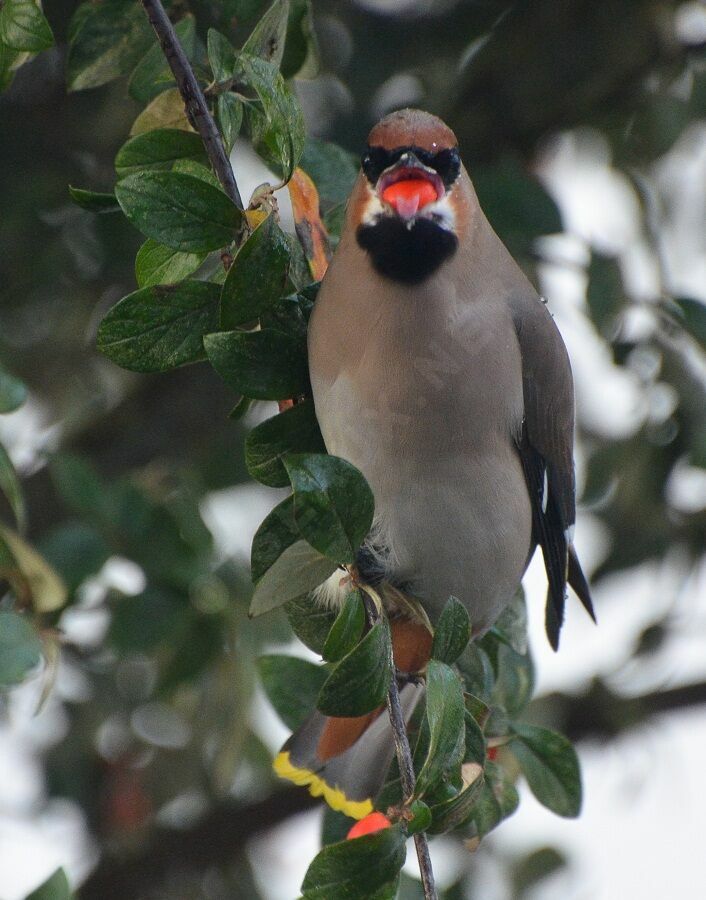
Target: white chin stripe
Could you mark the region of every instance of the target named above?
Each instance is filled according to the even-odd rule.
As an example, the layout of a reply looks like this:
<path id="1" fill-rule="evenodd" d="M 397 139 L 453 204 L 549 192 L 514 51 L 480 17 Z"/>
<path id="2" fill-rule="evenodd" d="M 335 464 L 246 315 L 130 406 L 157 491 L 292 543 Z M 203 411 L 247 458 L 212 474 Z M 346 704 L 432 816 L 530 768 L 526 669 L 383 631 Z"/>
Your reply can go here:
<path id="1" fill-rule="evenodd" d="M 416 220 L 424 218 L 435 222 L 441 227 L 450 232 L 455 232 L 456 216 L 448 194 L 446 194 L 435 202 L 427 204 L 417 211 L 416 215 L 408 219 L 401 218 L 410 229 Z M 361 220 L 361 225 L 373 225 L 382 216 L 395 214 L 387 205 L 382 202 L 374 188 L 368 185 L 368 197 Z"/>

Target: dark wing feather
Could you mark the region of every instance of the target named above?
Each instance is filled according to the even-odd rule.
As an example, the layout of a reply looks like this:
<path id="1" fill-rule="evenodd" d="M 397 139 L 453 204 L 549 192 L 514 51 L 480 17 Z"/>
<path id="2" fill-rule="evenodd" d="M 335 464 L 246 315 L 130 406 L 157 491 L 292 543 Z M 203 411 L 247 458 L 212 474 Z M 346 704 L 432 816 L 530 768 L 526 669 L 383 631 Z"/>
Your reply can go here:
<path id="1" fill-rule="evenodd" d="M 526 295 L 509 302 L 522 357 L 524 412 L 523 430 L 518 445 L 532 506 L 534 540 L 541 546 L 548 580 L 546 631 L 552 647 L 557 649 L 564 612 L 567 580 L 589 613 L 593 618 L 593 609 L 587 584 L 569 537 L 575 518 L 575 488 L 573 456 L 574 405 L 572 376 L 567 352 L 558 330 L 544 303 L 536 296 Z"/>

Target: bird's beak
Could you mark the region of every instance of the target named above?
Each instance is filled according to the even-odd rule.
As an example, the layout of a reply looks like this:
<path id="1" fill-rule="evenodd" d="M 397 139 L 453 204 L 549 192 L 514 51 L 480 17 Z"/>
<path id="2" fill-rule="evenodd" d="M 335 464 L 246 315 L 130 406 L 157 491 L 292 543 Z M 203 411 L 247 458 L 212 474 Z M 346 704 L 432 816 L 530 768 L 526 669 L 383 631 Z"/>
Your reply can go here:
<path id="1" fill-rule="evenodd" d="M 445 192 L 443 181 L 436 171 L 424 165 L 413 152 L 408 151 L 395 164 L 384 171 L 378 180 L 377 191 L 381 199 L 395 210 L 402 219 L 410 220 L 425 206 L 435 202 L 443 196 Z"/>

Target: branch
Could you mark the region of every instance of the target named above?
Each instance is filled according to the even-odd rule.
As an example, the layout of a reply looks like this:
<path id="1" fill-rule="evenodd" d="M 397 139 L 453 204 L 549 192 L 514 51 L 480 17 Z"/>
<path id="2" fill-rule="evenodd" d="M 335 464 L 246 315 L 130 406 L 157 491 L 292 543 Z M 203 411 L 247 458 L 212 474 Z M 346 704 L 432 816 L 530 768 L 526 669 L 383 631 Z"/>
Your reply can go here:
<path id="1" fill-rule="evenodd" d="M 244 205 L 227 155 L 219 132 L 212 116 L 208 109 L 204 95 L 170 21 L 162 5 L 161 0 L 141 0 L 149 20 L 157 36 L 166 59 L 176 80 L 179 91 L 184 101 L 188 118 L 201 137 L 213 168 L 226 193 L 238 209 L 243 211 Z"/>
<path id="2" fill-rule="evenodd" d="M 397 680 L 397 674 L 391 649 L 392 676 L 387 697 L 387 708 L 393 734 L 403 793 L 405 803 L 413 797 L 415 788 L 415 776 L 410 747 L 400 701 Z M 420 832 L 414 835 L 414 840 L 424 892 L 425 900 L 438 900 L 426 834 Z M 364 603 L 369 624 L 373 625 L 379 616 L 373 601 L 362 587 Z"/>

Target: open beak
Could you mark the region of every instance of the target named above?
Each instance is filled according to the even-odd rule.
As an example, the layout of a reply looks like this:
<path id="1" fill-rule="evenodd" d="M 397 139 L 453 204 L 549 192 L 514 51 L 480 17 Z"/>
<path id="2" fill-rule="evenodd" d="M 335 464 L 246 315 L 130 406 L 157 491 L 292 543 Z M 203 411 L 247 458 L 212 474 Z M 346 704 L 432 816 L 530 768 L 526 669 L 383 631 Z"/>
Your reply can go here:
<path id="1" fill-rule="evenodd" d="M 400 217 L 409 221 L 425 206 L 438 200 L 445 192 L 442 179 L 434 170 L 425 166 L 410 150 L 402 156 L 395 164 L 383 172 L 377 184 L 377 191 L 382 200 L 393 208 Z"/>

